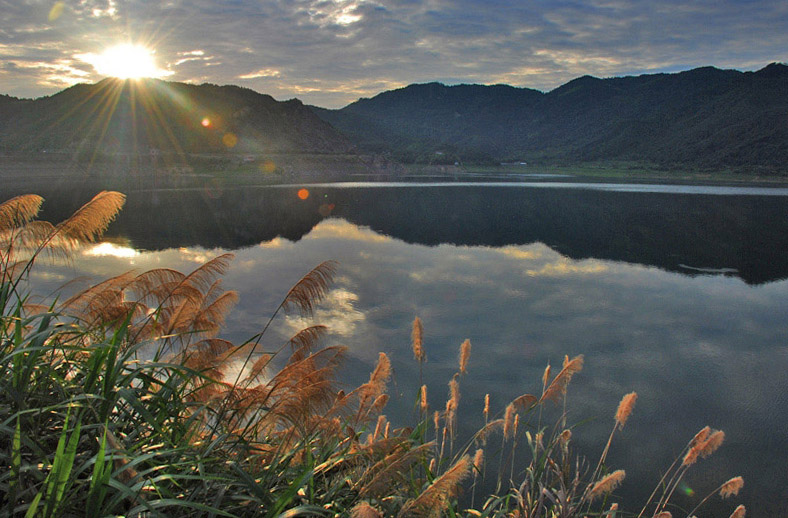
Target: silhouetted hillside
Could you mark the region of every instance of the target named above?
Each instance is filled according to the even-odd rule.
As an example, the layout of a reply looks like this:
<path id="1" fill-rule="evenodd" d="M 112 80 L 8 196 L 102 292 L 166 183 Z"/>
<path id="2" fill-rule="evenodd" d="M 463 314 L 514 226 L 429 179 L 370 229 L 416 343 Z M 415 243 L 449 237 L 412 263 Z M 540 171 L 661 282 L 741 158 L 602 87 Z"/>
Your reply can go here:
<path id="1" fill-rule="evenodd" d="M 23 100 L 7 97 L 0 98 L 0 149 L 7 151 L 91 151 L 130 153 L 182 152 L 195 153 L 233 152 L 248 153 L 286 152 L 345 153 L 352 149 L 350 142 L 296 99 L 280 102 L 251 90 L 234 86 L 193 85 L 155 80 L 128 81 L 107 79 L 95 84 L 79 84 L 51 96 L 34 100 Z"/>
<path id="2" fill-rule="evenodd" d="M 365 149 L 391 152 L 406 160 L 434 161 L 459 159 L 586 162 L 607 160 L 649 162 L 668 166 L 685 164 L 697 167 L 753 167 L 768 170 L 785 170 L 788 158 L 788 66 L 772 64 L 754 73 L 705 67 L 675 74 L 660 74 L 605 79 L 583 76 L 547 93 L 501 85 L 488 86 L 472 85 L 447 86 L 437 83 L 413 85 L 358 101 L 338 110 L 315 109 L 317 113 Z"/>

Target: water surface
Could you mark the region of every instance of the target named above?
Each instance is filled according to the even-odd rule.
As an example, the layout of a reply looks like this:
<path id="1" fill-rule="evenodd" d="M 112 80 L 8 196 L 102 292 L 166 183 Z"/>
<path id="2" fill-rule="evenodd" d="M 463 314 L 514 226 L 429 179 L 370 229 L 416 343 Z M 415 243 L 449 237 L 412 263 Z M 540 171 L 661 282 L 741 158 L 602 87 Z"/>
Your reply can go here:
<path id="1" fill-rule="evenodd" d="M 706 425 L 726 430 L 726 445 L 691 471 L 683 491 L 703 495 L 731 476 L 743 475 L 747 483 L 740 499 L 755 517 L 788 514 L 785 466 L 788 461 L 788 254 L 788 189 L 612 184 L 357 184 L 228 189 L 210 185 L 203 189 L 130 192 L 126 209 L 108 233 L 114 244 L 88 251 L 72 265 L 46 268 L 35 280 L 42 289 L 51 289 L 78 275 L 98 280 L 131 268 L 174 267 L 186 272 L 225 250 L 237 255 L 224 283 L 240 293 L 241 302 L 229 319 L 225 336 L 239 342 L 256 333 L 291 285 L 315 265 L 330 258 L 340 263 L 335 285 L 314 319 L 332 329 L 325 345 L 340 343 L 349 347 L 349 360 L 343 378 L 349 385 L 365 381 L 380 350 L 390 354 L 395 372 L 388 415 L 396 422 L 409 423 L 419 380 L 410 347 L 410 324 L 417 314 L 424 321 L 430 405 L 442 409 L 461 342 L 468 337 L 473 345 L 469 373 L 461 381 L 460 416 L 463 430 L 473 430 L 481 421 L 482 400 L 487 392 L 498 411 L 521 393 L 541 391 L 540 378 L 546 363 L 559 367 L 564 355 L 585 354 L 586 368 L 573 380 L 569 395 L 569 422 L 578 423 L 573 440 L 594 463 L 613 425 L 613 415 L 621 395 L 634 390 L 640 395 L 635 412 L 611 450 L 610 465 L 628 471 L 621 493 L 629 503 L 644 501 L 665 469 L 696 431 Z M 89 193 L 49 193 L 48 215 L 57 220 L 89 197 Z M 275 344 L 309 322 L 292 316 L 281 320 L 266 340 Z M 727 516 L 734 506 L 715 499 L 704 516 Z M 692 501 L 682 494 L 674 500 L 685 507 Z M 310 190 L 306 201 L 296 195 L 301 187 Z"/>

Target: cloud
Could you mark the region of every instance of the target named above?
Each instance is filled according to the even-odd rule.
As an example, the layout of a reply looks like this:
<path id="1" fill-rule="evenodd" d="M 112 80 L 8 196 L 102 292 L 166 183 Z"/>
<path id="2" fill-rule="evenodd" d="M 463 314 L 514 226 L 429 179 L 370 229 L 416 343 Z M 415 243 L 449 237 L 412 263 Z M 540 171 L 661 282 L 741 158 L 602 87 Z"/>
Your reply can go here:
<path id="1" fill-rule="evenodd" d="M 335 107 L 389 88 L 424 81 L 506 83 L 548 90 L 582 74 L 606 76 L 680 70 L 705 65 L 751 69 L 786 58 L 788 11 L 784 3 L 771 0 L 705 2 L 592 0 L 585 2 L 514 2 L 500 0 L 235 0 L 230 2 L 171 0 L 152 4 L 141 0 L 82 0 L 64 3 L 59 16 L 50 21 L 52 1 L 34 0 L 16 3 L 4 1 L 0 30 L 0 61 L 14 61 L 22 71 L 25 63 L 55 63 L 78 54 L 98 53 L 117 43 L 137 43 L 155 49 L 160 66 L 173 71 L 172 80 L 225 84 L 236 82 L 282 99 L 298 96 L 308 103 Z M 6 68 L 0 74 L 5 93 L 28 96 L 54 92 L 54 82 L 42 70 L 37 81 Z M 100 77 L 91 73 L 89 77 L 63 76 L 61 81 L 96 80 Z M 189 54 L 198 48 L 202 54 Z"/>

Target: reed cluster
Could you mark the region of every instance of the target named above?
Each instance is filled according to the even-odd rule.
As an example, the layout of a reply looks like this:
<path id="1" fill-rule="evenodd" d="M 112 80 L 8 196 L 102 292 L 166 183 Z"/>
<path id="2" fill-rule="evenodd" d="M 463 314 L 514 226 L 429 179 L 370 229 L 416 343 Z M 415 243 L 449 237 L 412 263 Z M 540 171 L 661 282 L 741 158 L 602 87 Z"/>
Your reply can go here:
<path id="1" fill-rule="evenodd" d="M 471 366 L 471 341 L 461 343 L 457 373 L 448 382 L 447 401 L 432 412 L 421 373 L 427 358 L 423 324 L 417 317 L 412 324 L 412 348 L 421 375 L 415 393 L 419 419 L 411 428 L 391 424 L 384 413 L 392 364 L 383 352 L 367 382 L 347 392 L 339 387 L 336 374 L 346 351 L 341 347 L 320 345 L 326 329 L 320 325 L 305 328 L 283 344 L 270 345 L 265 332 L 281 313 L 294 310 L 308 315 L 325 294 L 335 269 L 334 262 L 324 262 L 295 283 L 258 334 L 238 345 L 217 337 L 238 296 L 221 288 L 221 278 L 233 256 L 225 253 L 187 274 L 168 269 L 123 273 L 62 300 L 33 305 L 27 285 L 32 267 L 42 257 L 67 258 L 84 243 L 95 240 L 119 212 L 125 198 L 120 193 L 102 192 L 57 226 L 35 219 L 43 200 L 31 194 L 0 203 L 0 516 L 206 516 L 295 516 L 410 517 L 467 516 L 534 517 L 616 516 L 619 511 L 612 494 L 625 478 L 625 471 L 607 466 L 607 454 L 632 413 L 638 395 L 625 395 L 615 414 L 611 435 L 594 468 L 573 450 L 573 427 L 567 424 L 566 403 L 570 379 L 582 370 L 584 357 L 566 358 L 557 374 L 548 365 L 538 391 L 518 396 L 496 415 L 485 397 L 482 427 L 468 439 L 458 435 L 462 378 Z M 722 445 L 724 433 L 706 428 L 693 439 L 666 473 L 640 515 L 665 517 L 676 511 L 669 501 L 688 469 Z M 723 499 L 738 494 L 744 481 L 736 476 L 715 490 Z M 562 409 L 555 423 L 542 422 L 547 405 Z M 484 495 L 485 480 L 495 481 L 496 492 Z M 738 506 L 731 516 L 744 517 L 744 507 Z"/>

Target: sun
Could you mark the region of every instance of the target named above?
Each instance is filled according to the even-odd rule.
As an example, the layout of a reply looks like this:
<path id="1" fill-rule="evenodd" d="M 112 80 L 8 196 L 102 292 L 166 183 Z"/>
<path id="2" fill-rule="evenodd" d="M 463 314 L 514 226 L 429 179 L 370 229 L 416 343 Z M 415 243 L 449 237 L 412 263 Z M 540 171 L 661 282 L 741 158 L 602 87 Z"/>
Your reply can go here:
<path id="1" fill-rule="evenodd" d="M 82 58 L 94 67 L 98 74 L 123 79 L 158 78 L 172 74 L 168 71 L 160 69 L 156 63 L 154 51 L 141 45 L 127 44 L 120 44 L 106 49 L 100 54 L 87 54 Z"/>

